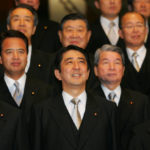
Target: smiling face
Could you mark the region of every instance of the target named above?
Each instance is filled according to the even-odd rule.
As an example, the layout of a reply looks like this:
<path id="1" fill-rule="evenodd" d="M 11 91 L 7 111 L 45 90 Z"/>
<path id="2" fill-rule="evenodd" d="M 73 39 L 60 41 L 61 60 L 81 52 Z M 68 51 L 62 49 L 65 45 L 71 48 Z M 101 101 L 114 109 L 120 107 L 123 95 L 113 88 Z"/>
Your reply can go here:
<path id="1" fill-rule="evenodd" d="M 10 16 L 10 23 L 11 24 L 7 25 L 8 29 L 17 30 L 25 34 L 28 39 L 29 43 L 30 45 L 31 43 L 31 37 L 34 33 L 36 29 L 36 26 L 34 24 L 34 17 L 32 13 L 32 11 L 31 13 L 28 9 L 24 8 L 17 8 L 13 11 L 12 12 Z"/>
<path id="2" fill-rule="evenodd" d="M 121 21 L 122 28 L 119 33 L 120 33 L 120 37 L 124 39 L 125 42 L 127 47 L 132 49 L 135 50 L 139 49 L 144 43 L 146 34 L 147 34 L 147 29 L 145 25 L 144 19 L 140 14 L 136 13 L 128 13 L 124 15 Z"/>
<path id="3" fill-rule="evenodd" d="M 120 83 L 122 79 L 124 72 L 124 67 L 121 56 L 116 52 L 108 51 L 104 51 L 100 53 L 100 58 L 97 66 L 95 66 L 94 71 L 95 71 L 95 75 L 99 78 L 102 84 L 107 87 L 111 86 L 115 88 L 119 85 L 120 85 Z"/>
<path id="4" fill-rule="evenodd" d="M 102 15 L 107 18 L 111 20 L 115 19 L 118 15 L 121 9 L 122 5 L 122 1 L 120 0 L 98 0 L 98 1 L 96 0 L 95 3 L 95 5 L 97 9 L 100 9 Z"/>
<path id="5" fill-rule="evenodd" d="M 146 18 L 150 17 L 150 0 L 133 0 L 133 5 L 134 11 L 135 11 L 141 14 Z"/>
<path id="6" fill-rule="evenodd" d="M 59 37 L 61 42 L 64 47 L 66 47 L 70 45 L 75 45 L 84 49 L 85 49 L 87 45 L 90 38 L 91 33 L 92 32 L 88 30 L 86 24 L 83 20 L 79 19 L 75 20 L 69 20 L 64 23 L 62 31 L 59 31 Z"/>
<path id="7" fill-rule="evenodd" d="M 72 90 L 74 88 L 80 88 L 81 91 L 86 89 L 85 88 L 85 87 L 87 79 L 88 79 L 90 70 L 88 70 L 87 62 L 85 57 L 81 52 L 73 50 L 69 50 L 63 54 L 63 57 L 60 66 L 60 71 L 56 69 L 55 71 L 55 75 L 57 79 L 62 81 L 62 84 L 63 90 L 68 91 Z"/>
<path id="8" fill-rule="evenodd" d="M 1 64 L 3 64 L 5 71 L 6 74 L 10 77 L 16 80 L 17 79 L 21 77 L 24 73 L 27 62 L 27 51 L 25 42 L 20 38 L 7 38 L 3 41 L 2 46 L 2 47 L 0 59 Z"/>

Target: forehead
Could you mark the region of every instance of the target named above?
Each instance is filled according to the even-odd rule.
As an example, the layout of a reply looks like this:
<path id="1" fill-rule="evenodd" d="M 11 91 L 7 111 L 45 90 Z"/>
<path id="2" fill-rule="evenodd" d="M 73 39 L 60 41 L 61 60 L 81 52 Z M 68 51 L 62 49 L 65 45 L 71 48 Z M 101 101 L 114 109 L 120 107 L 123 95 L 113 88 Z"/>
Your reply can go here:
<path id="1" fill-rule="evenodd" d="M 121 55 L 119 53 L 112 51 L 102 51 L 100 54 L 100 60 L 107 59 L 111 59 L 114 58 L 112 59 L 122 60 Z"/>
<path id="2" fill-rule="evenodd" d="M 28 1 L 30 0 L 19 0 L 20 3 L 30 3 L 32 2 L 30 1 L 38 3 L 37 2 L 39 3 L 39 0 L 32 0 Z"/>
<path id="3" fill-rule="evenodd" d="M 12 11 L 11 16 L 11 17 L 14 16 L 28 16 L 33 17 L 33 15 L 31 11 L 25 8 L 16 8 L 16 9 Z"/>
<path id="4" fill-rule="evenodd" d="M 87 28 L 86 25 L 85 21 L 81 20 L 82 19 L 78 19 L 76 20 L 68 20 L 64 23 L 63 28 L 72 27 L 80 27 Z"/>
<path id="5" fill-rule="evenodd" d="M 84 53 L 83 55 L 81 52 L 74 50 L 70 50 L 66 52 L 62 55 L 62 60 L 69 59 L 67 58 L 73 59 L 75 59 L 78 58 L 76 59 L 81 58 L 85 59 Z"/>
<path id="6" fill-rule="evenodd" d="M 131 23 L 129 22 L 133 23 L 140 22 L 140 23 L 144 23 L 144 18 L 139 14 L 134 13 L 132 14 L 127 14 L 123 16 L 122 20 L 122 24 Z"/>
<path id="7" fill-rule="evenodd" d="M 3 41 L 2 46 L 2 48 L 13 48 L 22 47 L 26 48 L 26 45 L 23 39 L 15 37 L 10 37 L 12 38 L 7 38 Z"/>
<path id="8" fill-rule="evenodd" d="M 134 3 L 136 4 L 136 3 L 139 3 L 139 2 L 146 2 L 148 4 L 150 3 L 150 0 L 133 0 Z M 148 2 L 148 3 L 147 2 Z"/>

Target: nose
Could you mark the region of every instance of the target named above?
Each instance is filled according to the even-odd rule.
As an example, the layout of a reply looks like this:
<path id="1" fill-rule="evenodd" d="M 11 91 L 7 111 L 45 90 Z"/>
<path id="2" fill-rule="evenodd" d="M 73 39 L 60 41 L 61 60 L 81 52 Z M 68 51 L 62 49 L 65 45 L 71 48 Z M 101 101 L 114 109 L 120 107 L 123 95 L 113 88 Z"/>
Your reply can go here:
<path id="1" fill-rule="evenodd" d="M 20 19 L 20 23 L 19 21 L 20 26 L 24 26 L 24 19 Z"/>
<path id="2" fill-rule="evenodd" d="M 77 37 L 78 36 L 78 32 L 77 31 L 73 31 L 72 34 L 73 37 Z"/>
<path id="3" fill-rule="evenodd" d="M 73 66 L 75 70 L 76 68 L 76 70 L 79 69 L 79 63 L 75 61 Z"/>
<path id="4" fill-rule="evenodd" d="M 18 54 L 17 50 L 14 50 L 13 54 L 13 58 L 16 59 L 18 59 Z"/>
<path id="5" fill-rule="evenodd" d="M 110 63 L 109 66 L 109 67 L 112 71 L 113 69 L 114 71 L 115 65 L 114 63 Z"/>

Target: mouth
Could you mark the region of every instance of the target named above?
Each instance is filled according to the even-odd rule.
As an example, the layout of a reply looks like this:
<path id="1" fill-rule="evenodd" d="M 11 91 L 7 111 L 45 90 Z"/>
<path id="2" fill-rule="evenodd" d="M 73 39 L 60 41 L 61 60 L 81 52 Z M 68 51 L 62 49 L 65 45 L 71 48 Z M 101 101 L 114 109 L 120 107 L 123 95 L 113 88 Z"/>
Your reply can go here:
<path id="1" fill-rule="evenodd" d="M 81 74 L 75 73 L 76 74 L 72 74 L 72 77 L 78 78 L 82 75 Z"/>
<path id="2" fill-rule="evenodd" d="M 15 67 L 20 65 L 22 63 L 18 62 L 14 62 L 10 64 L 13 64 L 11 65 Z"/>

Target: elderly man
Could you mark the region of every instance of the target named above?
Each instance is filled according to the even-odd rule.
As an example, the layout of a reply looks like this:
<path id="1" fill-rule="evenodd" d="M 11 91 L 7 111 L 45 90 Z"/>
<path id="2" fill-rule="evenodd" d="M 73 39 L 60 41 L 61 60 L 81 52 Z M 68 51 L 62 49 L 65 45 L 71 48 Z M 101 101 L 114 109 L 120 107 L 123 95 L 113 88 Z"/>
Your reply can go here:
<path id="1" fill-rule="evenodd" d="M 108 101 L 113 101 L 117 106 L 117 127 L 118 145 L 118 149 L 121 150 L 127 150 L 128 148 L 132 128 L 136 125 L 148 119 L 148 98 L 144 95 L 140 94 L 140 93 L 125 89 L 120 86 L 121 81 L 124 74 L 125 67 L 125 63 L 124 56 L 122 50 L 118 47 L 110 45 L 103 45 L 102 47 L 98 49 L 95 53 L 94 62 L 95 67 L 94 68 L 95 74 L 98 78 L 99 80 L 96 85 L 93 89 L 93 93 L 97 94 L 97 95 L 105 97 Z"/>
<path id="2" fill-rule="evenodd" d="M 150 53 L 149 49 L 145 47 L 144 43 L 147 32 L 146 24 L 145 22 L 145 18 L 139 14 L 135 12 L 129 12 L 125 14 L 124 15 L 121 20 L 121 26 L 120 35 L 124 40 L 126 46 L 124 50 L 125 55 L 126 59 L 125 58 L 126 62 L 125 66 L 126 66 L 125 74 L 124 76 L 122 85 L 133 90 L 136 90 L 145 94 L 149 96 L 150 92 Z"/>

